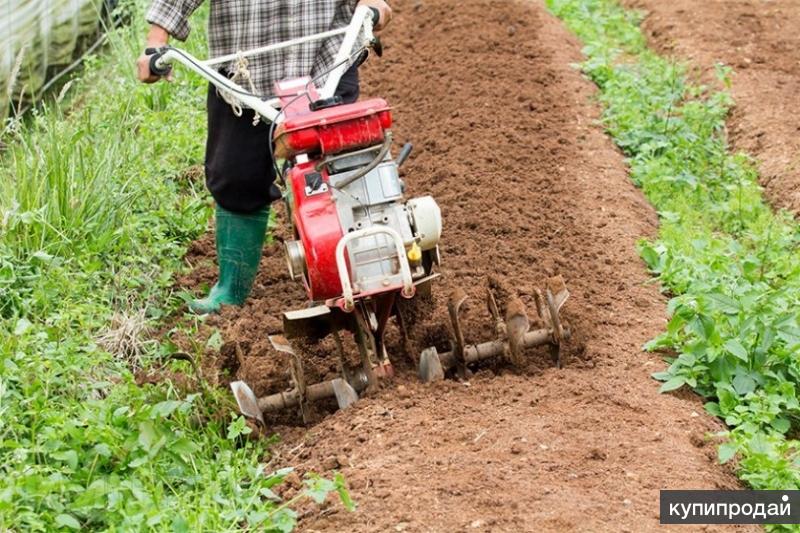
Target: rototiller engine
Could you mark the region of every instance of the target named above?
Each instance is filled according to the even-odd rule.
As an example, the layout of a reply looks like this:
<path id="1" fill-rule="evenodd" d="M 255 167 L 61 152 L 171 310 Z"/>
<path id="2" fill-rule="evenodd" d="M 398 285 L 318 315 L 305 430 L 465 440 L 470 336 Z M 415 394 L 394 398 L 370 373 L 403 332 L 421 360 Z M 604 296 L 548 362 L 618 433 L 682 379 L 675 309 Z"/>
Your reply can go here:
<path id="1" fill-rule="evenodd" d="M 392 374 L 392 369 L 382 341 L 387 323 L 392 316 L 400 317 L 396 303 L 398 298 L 413 298 L 420 285 L 426 290 L 434 277 L 433 266 L 439 262 L 438 244 L 442 229 L 440 210 L 433 197 L 427 196 L 406 200 L 398 169 L 410 153 L 411 145 L 406 145 L 396 160 L 390 158 L 392 114 L 388 104 L 383 99 L 372 99 L 346 105 L 325 105 L 307 79 L 278 83 L 277 88 L 285 118 L 275 130 L 276 156 L 289 162 L 285 180 L 290 190 L 288 197 L 295 239 L 284 243 L 290 276 L 304 284 L 310 304 L 307 308 L 283 313 L 284 335 L 269 338 L 276 349 L 290 354 L 295 362 L 292 377 L 295 385 L 290 392 L 259 401 L 259 410 L 270 410 L 297 405 L 303 408 L 306 400 L 335 395 L 340 408 L 357 399 L 358 390 L 377 385 L 378 377 Z M 343 377 L 315 387 L 304 384 L 301 360 L 289 342 L 296 338 L 315 340 L 334 334 L 338 346 L 342 345 L 339 330 L 352 331 L 363 362 L 359 369 L 347 369 L 341 352 Z M 242 382 L 233 386 L 239 400 L 251 396 Z M 308 92 L 312 104 L 310 109 L 307 99 L 296 99 L 298 89 Z"/>
<path id="2" fill-rule="evenodd" d="M 405 199 L 405 185 L 397 171 L 412 151 L 409 143 L 392 159 L 392 111 L 385 100 L 377 98 L 344 105 L 333 96 L 341 76 L 353 59 L 380 45 L 372 33 L 373 19 L 369 8 L 358 7 L 348 27 L 203 62 L 172 46 L 156 50 L 150 63 L 154 74 L 166 73 L 170 63 L 177 60 L 214 83 L 225 96 L 254 109 L 264 119 L 274 123 L 274 158 L 285 161 L 282 175 L 294 238 L 284 243 L 289 275 L 305 285 L 309 302 L 305 308 L 283 313 L 283 335 L 269 337 L 274 349 L 290 354 L 292 386 L 286 391 L 258 399 L 242 380 L 230 384 L 243 414 L 263 421 L 263 413 L 296 407 L 306 419 L 310 402 L 333 397 L 341 409 L 353 403 L 362 391 L 377 388 L 379 379 L 394 374 L 384 343 L 384 334 L 392 316 L 408 345 L 401 306 L 428 292 L 440 261 L 438 245 L 442 230 L 441 211 L 432 196 Z M 545 327 L 531 332 L 524 306 L 517 299 L 508 305 L 505 319 L 501 318 L 492 292 L 487 299 L 499 339 L 478 345 L 465 345 L 458 314 L 465 297 L 454 293 L 449 306 L 453 333 L 450 350 L 439 354 L 435 348 L 425 349 L 419 358 L 419 376 L 426 381 L 441 379 L 450 368 L 463 378 L 469 364 L 498 355 L 516 363 L 524 347 L 546 344 L 552 345 L 557 362 L 560 343 L 569 336 L 569 330 L 561 325 L 558 312 L 569 294 L 560 279 L 552 280 L 545 294 L 537 293 L 538 310 Z M 217 72 L 211 65 L 341 34 L 345 37 L 324 85 L 318 89 L 309 77 L 277 82 L 275 98 L 265 100 L 250 93 Z M 338 350 L 340 378 L 309 385 L 304 377 L 302 344 L 332 336 Z M 340 332 L 351 332 L 358 350 L 360 364 L 349 365 Z"/>

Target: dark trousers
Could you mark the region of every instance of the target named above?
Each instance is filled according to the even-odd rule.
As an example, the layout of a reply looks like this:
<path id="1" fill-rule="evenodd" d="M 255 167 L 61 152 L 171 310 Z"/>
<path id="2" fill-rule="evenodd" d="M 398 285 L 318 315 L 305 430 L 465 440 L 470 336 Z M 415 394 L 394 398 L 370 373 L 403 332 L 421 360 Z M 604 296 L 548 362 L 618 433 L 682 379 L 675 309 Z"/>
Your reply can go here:
<path id="1" fill-rule="evenodd" d="M 208 120 L 208 132 L 205 163 L 206 184 L 215 201 L 224 209 L 239 213 L 249 213 L 262 209 L 278 198 L 277 190 L 272 186 L 276 177 L 268 143 L 273 142 L 269 137 L 270 126 L 262 120 L 253 127 L 254 110 L 244 108 L 241 117 L 234 115 L 231 106 L 218 95 L 215 87 L 210 84 L 207 98 Z M 347 104 L 356 101 L 359 95 L 359 82 L 357 66 L 353 65 L 342 77 L 336 92 Z"/>

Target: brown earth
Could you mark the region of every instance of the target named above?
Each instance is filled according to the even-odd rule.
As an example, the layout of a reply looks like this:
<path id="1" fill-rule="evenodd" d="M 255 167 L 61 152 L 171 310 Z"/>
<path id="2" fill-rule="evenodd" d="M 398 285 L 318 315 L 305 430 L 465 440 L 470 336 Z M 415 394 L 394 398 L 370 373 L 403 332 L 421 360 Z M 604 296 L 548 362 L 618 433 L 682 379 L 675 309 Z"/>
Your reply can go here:
<path id="1" fill-rule="evenodd" d="M 598 111 L 591 103 L 594 87 L 569 65 L 581 60 L 580 43 L 536 2 L 497 0 L 395 0 L 395 20 L 384 36 L 385 56 L 364 68 L 364 94 L 385 96 L 395 107 L 395 138 L 414 141 L 418 149 L 404 169 L 410 195 L 433 194 L 443 208 L 442 278 L 435 283 L 435 315 L 445 321 L 444 302 L 451 289 L 463 286 L 474 298 L 467 321 L 470 340 L 486 340 L 491 336 L 481 298 L 489 277 L 530 304 L 533 289 L 553 274 L 563 274 L 572 293 L 564 313 L 576 334 L 568 349 L 565 369 L 555 369 L 544 352 L 530 351 L 528 367 L 517 371 L 500 365 L 480 370 L 469 382 L 446 381 L 431 385 L 420 384 L 410 370 L 404 370 L 379 393 L 303 429 L 291 415 L 269 422 L 281 438 L 268 467 L 296 466 L 299 473 L 341 471 L 346 476 L 359 509 L 350 514 L 337 505 L 303 507 L 302 531 L 531 531 L 535 530 L 638 531 L 658 529 L 658 490 L 664 488 L 739 488 L 735 475 L 716 463 L 716 449 L 706 436 L 723 428 L 703 411 L 702 402 L 692 394 L 660 395 L 650 373 L 664 367 L 658 356 L 642 353 L 641 345 L 661 331 L 665 322 L 665 302 L 634 251 L 637 239 L 655 232 L 657 216 L 627 177 L 622 157 L 597 125 Z M 233 374 L 248 381 L 260 395 L 286 386 L 286 364 L 269 346 L 266 335 L 281 331 L 280 311 L 304 305 L 303 289 L 289 279 L 277 244 L 268 248 L 252 297 L 242 309 L 229 308 L 208 323 L 221 331 L 224 342 L 220 354 L 204 361 L 205 372 L 223 386 Z M 181 282 L 193 289 L 214 279 L 212 236 L 197 242 L 187 259 L 197 268 Z M 335 357 L 309 364 L 316 378 L 335 371 Z M 437 332 L 421 331 L 415 339 L 417 349 Z M 296 476 L 282 494 L 290 497 L 301 483 Z M 400 352 L 396 340 L 389 339 L 390 353 Z"/>
<path id="2" fill-rule="evenodd" d="M 712 70 L 715 64 L 721 62 L 734 68 L 732 94 L 736 102 L 736 108 L 729 122 L 731 137 L 734 147 L 755 157 L 768 198 L 775 206 L 792 210 L 796 215 L 800 210 L 800 116 L 797 93 L 800 86 L 800 11 L 796 0 L 707 0 L 700 2 L 693 0 L 625 0 L 625 4 L 648 12 L 643 28 L 655 48 L 684 60 L 689 59 L 694 66 L 702 71 Z"/>

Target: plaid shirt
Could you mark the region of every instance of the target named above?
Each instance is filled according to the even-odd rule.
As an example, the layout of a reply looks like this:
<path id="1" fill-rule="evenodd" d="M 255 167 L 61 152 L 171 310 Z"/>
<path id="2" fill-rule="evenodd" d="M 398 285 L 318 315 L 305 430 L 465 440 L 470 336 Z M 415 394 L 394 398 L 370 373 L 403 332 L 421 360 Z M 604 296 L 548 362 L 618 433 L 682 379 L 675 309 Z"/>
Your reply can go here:
<path id="1" fill-rule="evenodd" d="M 212 58 L 273 44 L 346 26 L 352 17 L 357 0 L 210 0 L 211 10 L 208 26 L 209 54 Z M 273 86 L 276 81 L 310 75 L 314 78 L 331 66 L 344 36 L 340 35 L 321 41 L 315 41 L 248 58 L 248 68 L 257 94 L 264 97 L 273 94 Z M 171 35 L 180 40 L 186 40 L 190 31 L 188 19 L 204 0 L 153 0 L 145 16 L 148 22 L 162 27 Z M 235 69 L 231 63 L 225 70 L 233 73 Z"/>

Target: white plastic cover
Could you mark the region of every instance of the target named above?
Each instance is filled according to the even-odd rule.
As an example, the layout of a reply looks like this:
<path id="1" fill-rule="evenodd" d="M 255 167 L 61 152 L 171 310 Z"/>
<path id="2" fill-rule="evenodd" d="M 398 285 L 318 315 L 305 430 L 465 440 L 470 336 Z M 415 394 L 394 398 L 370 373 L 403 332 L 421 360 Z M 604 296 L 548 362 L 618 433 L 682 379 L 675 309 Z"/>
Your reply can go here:
<path id="1" fill-rule="evenodd" d="M 435 248 L 440 240 L 442 229 L 441 211 L 438 205 L 432 196 L 424 196 L 409 200 L 407 204 L 412 216 L 414 222 L 414 226 L 420 238 L 419 246 L 423 251 Z"/>

